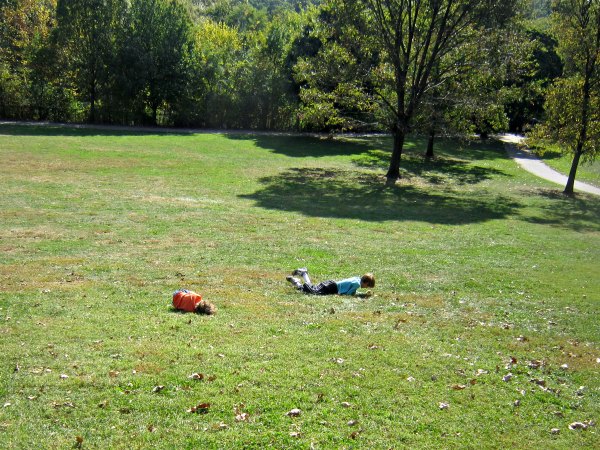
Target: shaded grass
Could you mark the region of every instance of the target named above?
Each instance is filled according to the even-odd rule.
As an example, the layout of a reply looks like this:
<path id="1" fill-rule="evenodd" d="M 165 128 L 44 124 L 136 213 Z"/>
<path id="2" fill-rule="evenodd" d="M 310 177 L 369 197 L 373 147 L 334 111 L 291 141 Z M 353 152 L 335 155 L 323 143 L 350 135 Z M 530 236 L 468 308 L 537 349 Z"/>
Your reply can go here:
<path id="1" fill-rule="evenodd" d="M 0 126 L 2 136 L 0 178 L 4 195 L 0 201 L 0 345 L 4 358 L 0 380 L 0 443 L 6 448 L 61 448 L 79 445 L 95 448 L 455 448 L 594 448 L 597 429 L 569 431 L 570 422 L 598 420 L 598 365 L 599 221 L 598 200 L 584 195 L 570 201 L 555 193 L 554 186 L 521 172 L 496 144 L 442 142 L 436 162 L 421 162 L 422 142 L 411 141 L 402 164 L 403 180 L 392 189 L 382 186 L 389 140 L 384 137 L 327 140 L 273 136 L 165 135 L 57 128 Z M 306 264 L 317 281 L 373 271 L 378 281 L 373 298 L 305 297 L 292 291 L 283 278 L 292 269 Z M 171 292 L 180 287 L 197 290 L 220 308 L 213 318 L 171 311 Z M 186 412 L 201 403 L 211 403 L 204 414 Z M 286 415 L 293 407 L 303 410 L 299 418 Z M 192 373 L 203 373 L 201 382 L 188 378 Z"/>

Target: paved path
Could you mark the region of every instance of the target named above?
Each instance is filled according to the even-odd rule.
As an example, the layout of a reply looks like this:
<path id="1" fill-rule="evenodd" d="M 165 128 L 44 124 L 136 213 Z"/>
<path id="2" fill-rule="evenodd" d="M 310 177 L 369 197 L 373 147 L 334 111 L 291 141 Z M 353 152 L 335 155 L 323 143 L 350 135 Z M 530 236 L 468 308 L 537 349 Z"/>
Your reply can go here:
<path id="1" fill-rule="evenodd" d="M 526 150 L 518 148 L 515 144 L 519 143 L 524 139 L 522 136 L 511 134 L 504 134 L 497 137 L 505 143 L 505 147 L 508 154 L 524 169 L 537 176 L 550 181 L 560 184 L 564 187 L 567 183 L 568 177 L 550 168 L 534 155 Z M 583 182 L 575 181 L 574 189 L 580 191 L 600 196 L 600 188 L 591 185 Z"/>

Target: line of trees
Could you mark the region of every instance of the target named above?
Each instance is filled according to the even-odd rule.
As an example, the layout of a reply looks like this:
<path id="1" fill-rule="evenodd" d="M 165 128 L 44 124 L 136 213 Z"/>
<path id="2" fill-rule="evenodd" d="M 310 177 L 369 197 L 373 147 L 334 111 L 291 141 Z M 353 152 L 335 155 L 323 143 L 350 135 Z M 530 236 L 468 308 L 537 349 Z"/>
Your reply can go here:
<path id="1" fill-rule="evenodd" d="M 579 159 L 594 159 L 598 149 L 598 49 L 600 45 L 599 0 L 329 0 L 0 0 L 0 118 L 123 124 L 279 130 L 297 129 L 327 131 L 346 130 L 389 131 L 395 136 L 387 179 L 397 179 L 406 133 L 422 133 L 429 137 L 427 156 L 433 156 L 433 141 L 439 135 L 476 132 L 483 135 L 506 128 L 521 131 L 535 122 L 541 122 L 535 133 L 539 140 L 556 139 L 575 154 L 573 180 Z"/>

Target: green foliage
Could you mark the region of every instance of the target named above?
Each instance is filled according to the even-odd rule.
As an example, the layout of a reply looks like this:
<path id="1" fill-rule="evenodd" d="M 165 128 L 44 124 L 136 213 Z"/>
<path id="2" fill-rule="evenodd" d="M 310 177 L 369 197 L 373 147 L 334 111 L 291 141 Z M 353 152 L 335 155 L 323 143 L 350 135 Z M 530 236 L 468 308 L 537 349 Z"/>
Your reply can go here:
<path id="1" fill-rule="evenodd" d="M 552 18 L 559 51 L 564 63 L 564 70 L 561 78 L 549 89 L 546 99 L 546 116 L 544 122 L 537 127 L 533 136 L 534 142 L 554 141 L 560 143 L 565 150 L 573 153 L 573 161 L 567 184 L 564 192 L 572 195 L 577 169 L 580 159 L 592 161 L 596 158 L 600 148 L 600 3 L 583 0 L 560 0 L 555 3 L 555 12 Z"/>

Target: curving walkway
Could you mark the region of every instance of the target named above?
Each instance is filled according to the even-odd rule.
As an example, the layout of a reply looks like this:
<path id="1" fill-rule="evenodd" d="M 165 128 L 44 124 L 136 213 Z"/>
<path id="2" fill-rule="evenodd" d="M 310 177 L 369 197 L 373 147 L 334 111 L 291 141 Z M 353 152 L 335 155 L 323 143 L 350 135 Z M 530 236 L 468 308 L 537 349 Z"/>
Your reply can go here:
<path id="1" fill-rule="evenodd" d="M 499 140 L 504 142 L 506 150 L 510 157 L 516 161 L 522 168 L 539 177 L 558 184 L 565 186 L 567 182 L 568 177 L 550 168 L 534 155 L 526 150 L 518 148 L 515 144 L 520 143 L 525 137 L 512 134 L 503 134 L 498 136 Z M 600 196 L 600 188 L 591 185 L 583 182 L 575 181 L 575 190 Z"/>

